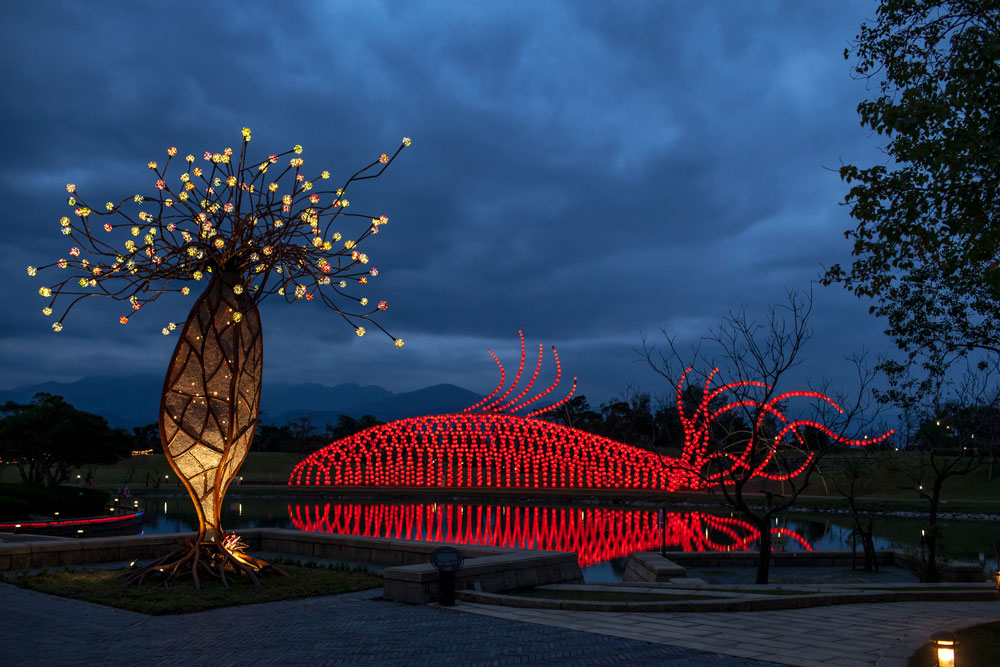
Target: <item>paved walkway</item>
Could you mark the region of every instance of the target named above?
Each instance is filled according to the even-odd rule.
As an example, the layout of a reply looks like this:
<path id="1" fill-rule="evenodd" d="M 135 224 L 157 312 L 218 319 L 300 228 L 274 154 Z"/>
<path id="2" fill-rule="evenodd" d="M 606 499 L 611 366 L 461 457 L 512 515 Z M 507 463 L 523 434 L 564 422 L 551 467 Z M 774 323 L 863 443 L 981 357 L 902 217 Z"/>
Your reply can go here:
<path id="1" fill-rule="evenodd" d="M 335 596 L 235 607 L 185 615 L 153 617 L 25 590 L 0 583 L 0 663 L 6 667 L 22 665 L 102 665 L 141 664 L 145 667 L 180 664 L 248 667 L 254 665 L 592 665 L 635 664 L 677 667 L 772 667 L 777 664 L 811 667 L 904 667 L 908 656 L 936 631 L 1000 620 L 1000 602 L 924 602 L 851 605 L 768 612 L 700 613 L 614 613 L 519 609 L 459 602 L 455 609 L 405 605 L 378 600 L 379 590 Z"/>
<path id="2" fill-rule="evenodd" d="M 657 643 L 473 614 L 465 614 L 432 606 L 412 606 L 374 600 L 380 591 L 244 606 L 183 615 L 153 617 L 37 593 L 0 583 L 0 663 L 6 667 L 47 665 L 135 665 L 152 666 L 209 665 L 214 667 L 268 665 L 434 665 L 661 665 L 669 667 L 774 667 L 769 663 Z"/>
<path id="3" fill-rule="evenodd" d="M 902 568 L 890 566 L 881 566 L 879 572 L 866 572 L 862 569 L 853 570 L 848 567 L 780 566 L 776 567 L 772 566 L 769 572 L 769 584 L 870 584 L 874 585 L 889 584 L 919 583 L 919 576 Z M 730 567 L 708 568 L 686 567 L 686 577 L 701 579 L 710 584 L 754 584 L 756 576 L 756 567 Z"/>
<path id="4" fill-rule="evenodd" d="M 1000 621 L 1000 601 L 984 602 L 914 602 L 846 605 L 763 612 L 631 613 L 522 609 L 462 602 L 456 608 L 466 612 L 690 648 L 802 667 L 905 667 L 909 656 L 937 630 L 953 630 L 983 622 Z"/>

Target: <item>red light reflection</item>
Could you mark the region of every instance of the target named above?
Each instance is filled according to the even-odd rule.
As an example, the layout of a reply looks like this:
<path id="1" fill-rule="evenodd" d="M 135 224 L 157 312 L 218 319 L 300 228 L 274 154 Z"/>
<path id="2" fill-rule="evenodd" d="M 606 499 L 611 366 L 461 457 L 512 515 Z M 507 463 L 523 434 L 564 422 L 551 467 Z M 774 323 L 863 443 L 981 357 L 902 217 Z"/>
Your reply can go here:
<path id="1" fill-rule="evenodd" d="M 288 511 L 293 525 L 300 530 L 361 536 L 457 543 L 462 544 L 577 552 L 583 568 L 638 551 L 658 550 L 662 544 L 656 509 L 637 509 L 542 507 L 432 503 L 406 505 L 386 504 L 321 504 L 288 504 Z M 677 551 L 749 551 L 760 535 L 757 529 L 742 520 L 697 512 L 667 512 L 665 524 L 667 549 Z M 772 534 L 786 536 L 805 550 L 813 550 L 807 541 L 797 533 L 781 527 L 773 527 Z"/>

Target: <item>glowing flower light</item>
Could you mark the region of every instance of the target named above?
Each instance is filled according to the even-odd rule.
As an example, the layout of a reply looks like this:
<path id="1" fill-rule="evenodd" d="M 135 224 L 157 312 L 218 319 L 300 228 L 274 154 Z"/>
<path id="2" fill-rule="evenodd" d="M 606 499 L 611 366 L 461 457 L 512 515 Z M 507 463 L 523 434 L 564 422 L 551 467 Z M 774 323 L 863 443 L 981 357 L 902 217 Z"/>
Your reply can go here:
<path id="1" fill-rule="evenodd" d="M 61 331 L 67 310 L 85 297 L 102 296 L 129 303 L 129 311 L 118 319 L 123 325 L 166 293 L 191 294 L 184 282 L 205 280 L 204 293 L 195 301 L 173 354 L 186 360 L 181 375 L 194 373 L 188 382 L 164 388 L 172 397 L 160 413 L 165 453 L 199 509 L 199 534 L 187 553 L 216 549 L 201 562 L 223 563 L 219 549 L 229 554 L 228 565 L 251 575 L 263 565 L 235 552 L 240 541 L 229 540 L 219 526 L 221 499 L 248 449 L 254 432 L 245 422 L 257 418 L 262 348 L 259 303 L 270 296 L 281 296 L 288 302 L 319 301 L 341 315 L 360 337 L 369 327 L 377 327 L 399 346 L 400 342 L 375 321 L 376 311 L 357 314 L 352 307 L 342 311 L 338 303 L 356 304 L 361 300 L 346 289 L 367 282 L 348 258 L 354 253 L 357 262 L 365 263 L 368 256 L 354 248 L 369 238 L 373 216 L 347 213 L 346 193 L 357 181 L 378 177 L 404 148 L 405 144 L 331 188 L 329 170 L 305 172 L 302 145 L 255 159 L 247 155 L 251 131 L 241 128 L 241 150 L 203 151 L 204 167 L 194 166 L 196 153 L 187 153 L 180 174 L 168 174 L 179 149 L 170 145 L 164 166 L 151 159 L 144 164 L 156 174 L 147 183 L 148 191 L 133 194 L 94 210 L 75 184 L 66 184 L 67 202 L 81 221 L 70 215 L 60 218 L 61 233 L 73 236 L 70 258 L 28 269 L 29 276 L 55 266 L 66 271 L 38 292 L 48 300 L 42 314 L 53 317 L 52 331 Z M 205 401 L 190 388 L 206 386 L 221 381 L 217 395 L 236 410 L 232 386 L 240 385 L 241 397 L 251 401 L 250 408 L 232 412 L 220 423 L 188 423 L 195 411 L 173 409 L 179 402 Z M 208 374 L 203 356 L 185 352 L 195 340 L 231 365 L 227 379 Z M 193 434 L 184 451 L 198 450 L 198 473 L 169 441 L 182 432 Z M 205 474 L 205 460 L 217 466 L 201 487 L 188 482 L 197 474 Z M 262 167 L 279 164 L 289 159 L 290 169 L 275 168 L 275 177 L 261 175 Z M 351 238 L 346 248 L 332 227 L 339 222 Z M 122 216 L 116 223 L 108 217 L 91 226 L 89 217 Z M 159 330 L 166 336 L 178 327 L 171 322 Z M 99 241 L 92 232 L 103 230 Z M 363 226 L 352 227 L 357 217 Z"/>

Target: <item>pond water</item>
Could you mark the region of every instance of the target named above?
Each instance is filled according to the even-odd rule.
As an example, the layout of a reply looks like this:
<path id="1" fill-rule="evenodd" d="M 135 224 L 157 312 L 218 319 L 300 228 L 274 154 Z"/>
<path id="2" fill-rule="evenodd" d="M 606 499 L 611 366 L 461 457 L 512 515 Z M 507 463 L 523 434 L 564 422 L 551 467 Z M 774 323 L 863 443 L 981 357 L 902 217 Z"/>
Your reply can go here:
<path id="1" fill-rule="evenodd" d="M 657 508 L 645 505 L 503 503 L 493 500 L 391 501 L 285 498 L 279 496 L 235 498 L 226 499 L 221 523 L 226 530 L 273 527 L 343 534 L 510 547 L 576 551 L 587 581 L 620 581 L 629 552 L 665 548 L 669 551 L 756 551 L 758 531 L 733 513 L 669 507 L 662 525 Z M 851 549 L 851 522 L 845 515 L 795 513 L 777 517 L 771 531 L 775 550 L 786 551 Z M 944 521 L 942 526 L 948 557 L 996 567 L 993 541 L 1000 543 L 1000 524 L 987 521 Z M 194 508 L 187 495 L 145 498 L 144 533 L 188 532 L 197 529 Z M 921 522 L 920 518 L 882 517 L 876 520 L 876 548 L 919 551 Z"/>

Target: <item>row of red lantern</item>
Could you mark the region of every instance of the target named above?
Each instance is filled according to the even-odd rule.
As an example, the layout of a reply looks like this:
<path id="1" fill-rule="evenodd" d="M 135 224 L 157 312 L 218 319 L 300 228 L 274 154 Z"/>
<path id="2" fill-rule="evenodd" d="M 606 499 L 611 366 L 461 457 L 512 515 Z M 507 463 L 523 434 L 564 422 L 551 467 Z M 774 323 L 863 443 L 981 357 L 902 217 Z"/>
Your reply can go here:
<path id="1" fill-rule="evenodd" d="M 361 432 L 316 451 L 293 469 L 289 484 L 462 487 L 542 488 L 623 488 L 674 489 L 694 481 L 691 474 L 665 467 L 661 458 L 651 452 L 552 423 L 506 415 L 466 415 L 462 414 L 419 418 L 395 422 Z"/>

